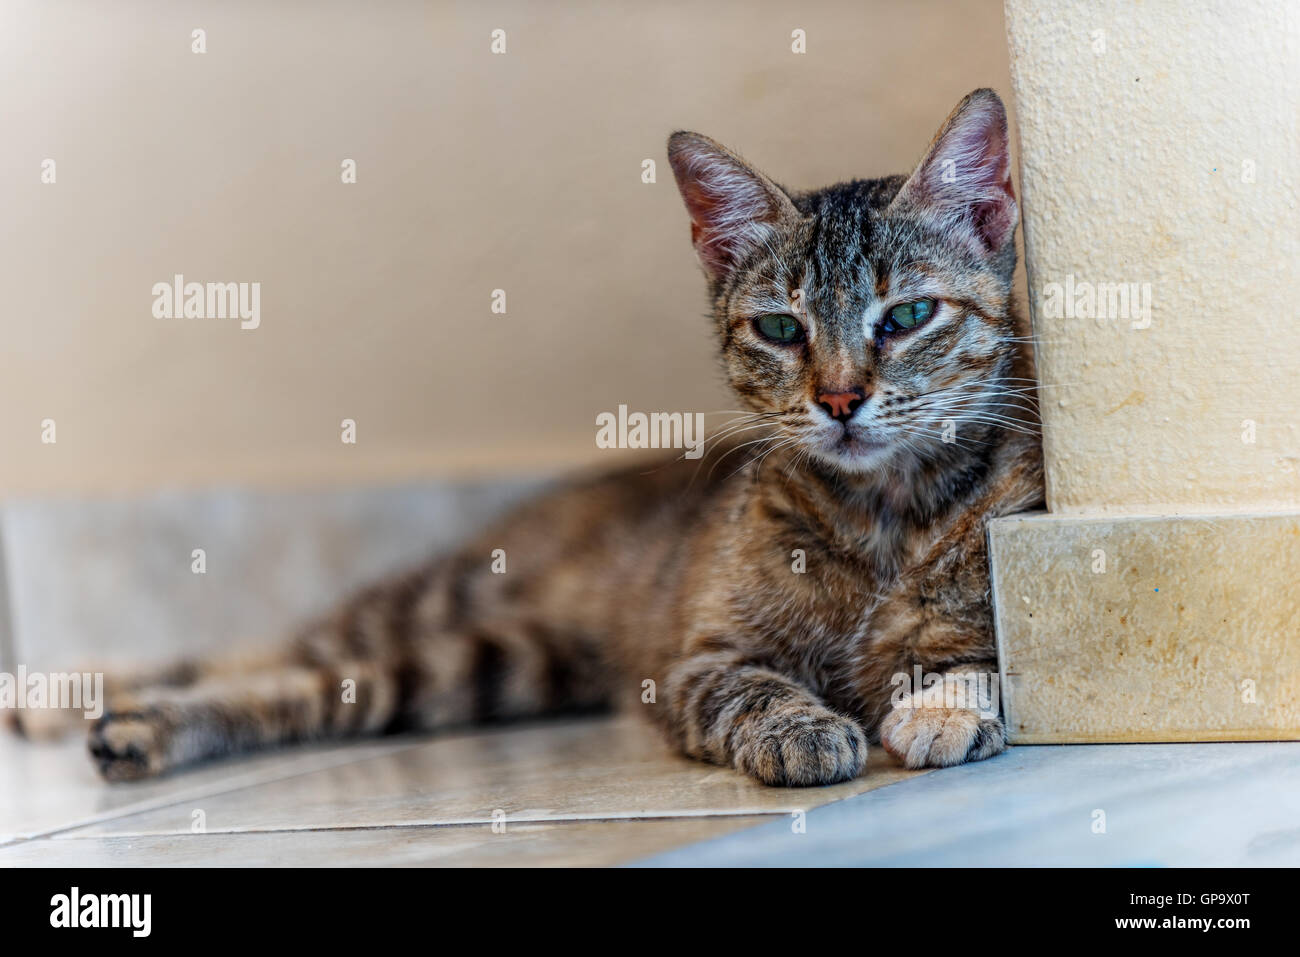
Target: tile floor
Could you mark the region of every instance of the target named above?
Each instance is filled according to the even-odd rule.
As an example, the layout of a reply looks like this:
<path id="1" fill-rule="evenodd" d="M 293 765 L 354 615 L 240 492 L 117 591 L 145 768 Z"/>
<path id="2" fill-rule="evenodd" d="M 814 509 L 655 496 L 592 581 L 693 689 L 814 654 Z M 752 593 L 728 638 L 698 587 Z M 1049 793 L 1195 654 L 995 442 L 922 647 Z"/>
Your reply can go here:
<path id="1" fill-rule="evenodd" d="M 0 866 L 249 865 L 423 865 L 514 866 L 703 865 L 1096 864 L 1150 866 L 1201 864 L 1300 865 L 1300 743 L 1020 747 L 988 762 L 934 772 L 904 772 L 876 748 L 866 775 L 853 782 L 822 789 L 767 789 L 731 772 L 676 757 L 636 718 L 599 718 L 535 724 L 437 737 L 384 739 L 345 746 L 286 750 L 134 785 L 106 785 L 96 777 L 78 741 L 43 746 L 0 735 Z M 797 828 L 792 812 L 807 812 Z"/>
<path id="2" fill-rule="evenodd" d="M 664 866 L 989 866 L 1232 867 L 1300 865 L 1300 742 L 1023 746 L 991 760 L 935 772 L 915 780 L 852 797 L 809 811 L 801 835 L 776 822 L 656 856 L 645 863 Z"/>
<path id="3" fill-rule="evenodd" d="M 919 775 L 896 768 L 883 753 L 875 754 L 867 774 L 853 782 L 821 789 L 769 789 L 730 771 L 679 758 L 667 750 L 653 730 L 634 718 L 601 718 L 535 724 L 427 738 L 397 738 L 329 748 L 298 749 L 216 764 L 151 782 L 110 786 L 97 779 L 77 740 L 44 746 L 6 736 L 0 739 L 0 866 L 245 865 L 609 865 L 623 863 L 776 819 Z"/>

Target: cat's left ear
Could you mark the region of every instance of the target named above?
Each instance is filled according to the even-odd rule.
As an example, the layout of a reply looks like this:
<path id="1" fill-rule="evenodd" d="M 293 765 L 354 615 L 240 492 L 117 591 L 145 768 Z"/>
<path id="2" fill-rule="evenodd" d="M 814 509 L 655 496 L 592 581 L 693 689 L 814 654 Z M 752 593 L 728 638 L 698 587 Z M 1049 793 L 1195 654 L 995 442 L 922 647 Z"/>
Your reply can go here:
<path id="1" fill-rule="evenodd" d="M 971 239 L 982 252 L 993 255 L 1003 251 L 1012 240 L 1019 214 L 1012 186 L 1006 112 L 999 96 L 991 89 L 979 89 L 968 95 L 952 112 L 932 142 L 927 153 L 891 204 L 890 211 L 915 211 L 938 221 L 944 230 Z"/>

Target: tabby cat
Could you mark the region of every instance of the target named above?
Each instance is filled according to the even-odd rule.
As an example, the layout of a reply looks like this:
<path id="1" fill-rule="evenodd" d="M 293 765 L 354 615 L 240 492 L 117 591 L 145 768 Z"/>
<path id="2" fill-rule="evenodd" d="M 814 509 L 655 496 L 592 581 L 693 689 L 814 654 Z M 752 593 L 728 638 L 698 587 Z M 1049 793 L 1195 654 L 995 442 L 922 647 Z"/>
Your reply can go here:
<path id="1" fill-rule="evenodd" d="M 191 664 L 120 686 L 90 733 L 90 752 L 107 779 L 146 777 L 206 758 L 294 741 L 457 726 L 627 703 L 657 722 L 677 750 L 777 785 L 824 785 L 860 774 L 871 737 L 908 767 L 951 765 L 994 755 L 1006 745 L 997 713 L 968 702 L 919 707 L 894 676 L 996 674 L 985 535 L 989 518 L 1041 506 L 1043 491 L 1030 364 L 1011 297 L 1017 205 L 1012 192 L 1005 111 L 995 92 L 978 89 L 956 107 L 911 175 L 852 181 L 805 193 L 784 189 L 712 139 L 689 131 L 672 134 L 667 148 L 706 277 L 725 376 L 748 413 L 726 438 L 739 470 L 688 459 L 572 484 L 528 504 L 452 554 L 363 591 L 256 665 Z M 508 574 L 491 573 L 493 550 L 508 553 Z"/>

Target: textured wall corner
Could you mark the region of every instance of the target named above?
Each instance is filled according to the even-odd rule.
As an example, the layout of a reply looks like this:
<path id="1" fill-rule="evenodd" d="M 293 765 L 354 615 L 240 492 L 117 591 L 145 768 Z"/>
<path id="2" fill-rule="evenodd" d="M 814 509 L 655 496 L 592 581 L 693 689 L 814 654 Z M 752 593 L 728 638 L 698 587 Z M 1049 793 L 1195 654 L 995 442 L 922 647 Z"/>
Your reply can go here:
<path id="1" fill-rule="evenodd" d="M 999 519 L 991 525 L 990 540 L 1005 712 L 1014 744 L 1051 743 L 1300 739 L 1300 511 L 1288 514 L 1094 518 L 1040 514 Z"/>
<path id="2" fill-rule="evenodd" d="M 1208 0 L 1192 9 L 1172 0 L 1005 1 L 1019 123 L 1026 264 L 1041 396 L 1049 514 L 1001 520 L 989 532 L 1004 702 L 1013 740 L 1020 743 L 1300 738 L 1300 377 L 1300 323 L 1293 321 L 1300 280 L 1300 5 L 1290 0 Z"/>
<path id="3" fill-rule="evenodd" d="M 1300 322 L 1294 321 L 1300 282 L 1300 5 L 1292 0 L 1205 0 L 1191 8 L 1174 0 L 1057 0 L 1006 0 L 1006 18 L 1019 120 L 1024 223 L 1030 302 L 1043 395 L 1049 506 L 1053 512 L 1280 509 L 1300 507 L 1300 379 L 1295 375 L 1300 349 Z M 1127 309 L 1119 297 L 1125 290 L 1138 293 Z"/>

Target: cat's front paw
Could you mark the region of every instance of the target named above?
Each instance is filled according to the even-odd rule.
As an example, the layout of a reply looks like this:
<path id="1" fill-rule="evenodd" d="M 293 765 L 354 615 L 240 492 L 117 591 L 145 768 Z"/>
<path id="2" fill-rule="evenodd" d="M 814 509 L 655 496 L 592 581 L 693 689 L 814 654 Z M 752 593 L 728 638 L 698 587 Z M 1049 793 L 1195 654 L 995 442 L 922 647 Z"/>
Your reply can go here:
<path id="1" fill-rule="evenodd" d="M 101 774 L 109 781 L 127 781 L 156 776 L 166 769 L 168 731 L 159 714 L 149 711 L 107 713 L 93 725 L 89 733 L 89 751 Z"/>
<path id="2" fill-rule="evenodd" d="M 747 730 L 746 738 L 735 753 L 735 764 L 738 769 L 771 786 L 810 786 L 832 784 L 854 778 L 862 771 L 867 755 L 867 738 L 858 724 L 827 709 L 791 709 L 764 716 Z"/>
<path id="3" fill-rule="evenodd" d="M 899 705 L 884 717 L 880 727 L 881 745 L 907 768 L 944 767 L 987 758 L 1004 750 L 1007 744 L 1004 726 L 998 717 L 983 717 L 977 710 L 936 706 L 917 706 Z"/>

